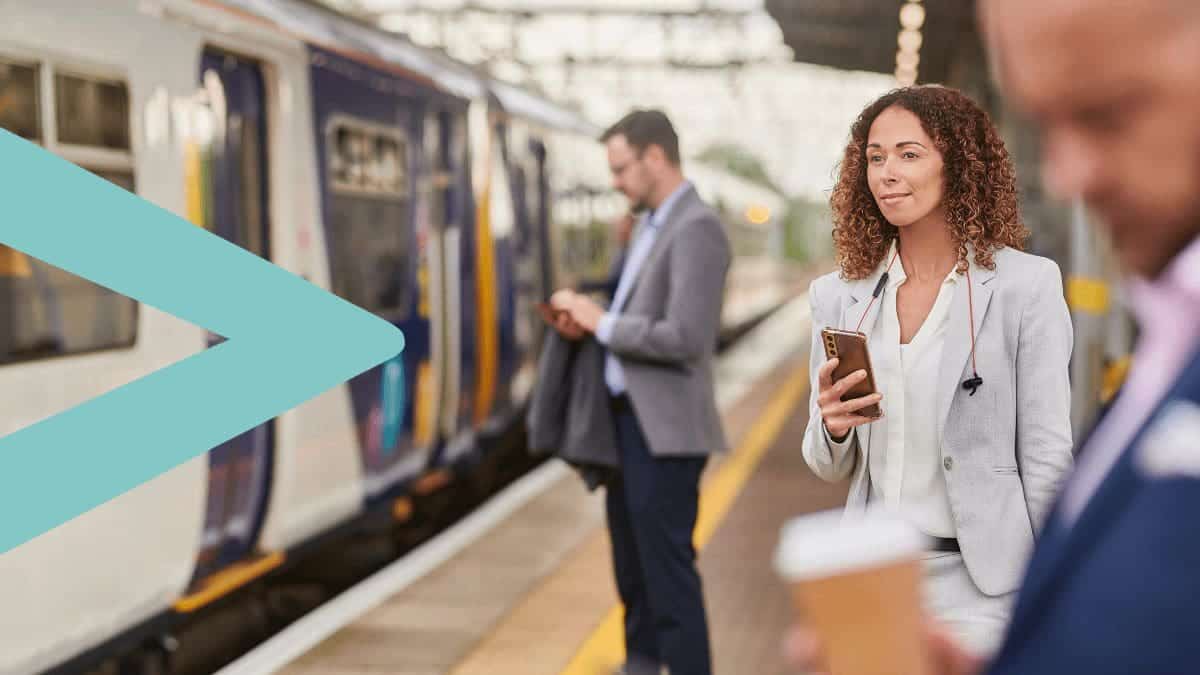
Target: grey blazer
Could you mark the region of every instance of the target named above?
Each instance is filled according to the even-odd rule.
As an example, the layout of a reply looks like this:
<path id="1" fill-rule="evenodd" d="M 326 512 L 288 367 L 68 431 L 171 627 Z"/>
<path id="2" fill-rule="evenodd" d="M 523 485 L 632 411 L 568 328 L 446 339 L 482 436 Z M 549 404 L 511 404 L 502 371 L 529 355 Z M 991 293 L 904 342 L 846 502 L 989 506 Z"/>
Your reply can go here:
<path id="1" fill-rule="evenodd" d="M 972 397 L 960 384 L 971 375 L 967 283 L 957 284 L 944 344 L 937 389 L 931 396 L 940 416 L 940 456 L 964 562 L 977 588 L 989 595 L 1001 595 L 1017 588 L 1034 539 L 1072 462 L 1069 373 L 1073 331 L 1058 265 L 1048 259 L 1006 248 L 995 253 L 995 271 L 987 271 L 970 263 L 975 310 L 976 358 L 983 384 Z M 824 326 L 853 329 L 866 308 L 883 269 L 883 263 L 868 279 L 846 282 L 833 272 L 811 283 L 812 330 L 810 419 L 803 442 L 803 458 L 818 476 L 830 482 L 852 477 L 846 511 L 863 510 L 871 493 L 868 456 L 887 452 L 887 400 L 882 420 L 855 428 L 848 450 L 836 454 L 827 439 L 817 404 L 817 371 L 825 359 L 819 333 Z M 878 319 L 880 302 L 873 303 L 862 328 L 869 337 Z M 871 350 L 876 369 L 889 351 Z"/>
<path id="2" fill-rule="evenodd" d="M 532 453 L 552 452 L 577 469 L 590 489 L 604 483 L 611 472 L 620 468 L 608 392 L 603 375 L 605 351 L 591 336 L 572 343 L 551 329 L 547 329 L 538 364 L 537 379 L 528 408 L 526 422 L 528 447 Z"/>
<path id="3" fill-rule="evenodd" d="M 631 403 L 654 456 L 704 455 L 727 449 L 714 392 L 713 368 L 727 272 L 731 261 L 731 247 L 718 215 L 704 203 L 691 186 L 675 203 L 638 272 L 623 307 L 616 318 L 608 348 L 621 362 Z"/>

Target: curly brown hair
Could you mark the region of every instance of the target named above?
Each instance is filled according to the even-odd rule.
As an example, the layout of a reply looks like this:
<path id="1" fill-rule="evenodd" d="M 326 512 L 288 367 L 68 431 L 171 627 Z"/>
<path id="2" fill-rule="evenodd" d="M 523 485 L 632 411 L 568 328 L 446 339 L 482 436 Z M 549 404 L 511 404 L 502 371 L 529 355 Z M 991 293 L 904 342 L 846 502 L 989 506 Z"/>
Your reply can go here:
<path id="1" fill-rule="evenodd" d="M 976 265 L 994 270 L 993 252 L 1005 246 L 1021 250 L 1029 234 L 1018 213 L 1015 171 L 1009 153 L 986 111 L 959 90 L 936 85 L 921 85 L 892 90 L 867 106 L 854 122 L 830 201 L 833 215 L 833 237 L 839 266 L 845 279 L 861 279 L 870 276 L 885 255 L 899 231 L 884 218 L 869 188 L 865 152 L 869 131 L 878 114 L 895 105 L 915 114 L 943 157 L 944 211 L 958 249 L 958 273 L 967 271 L 968 242 L 974 247 Z"/>

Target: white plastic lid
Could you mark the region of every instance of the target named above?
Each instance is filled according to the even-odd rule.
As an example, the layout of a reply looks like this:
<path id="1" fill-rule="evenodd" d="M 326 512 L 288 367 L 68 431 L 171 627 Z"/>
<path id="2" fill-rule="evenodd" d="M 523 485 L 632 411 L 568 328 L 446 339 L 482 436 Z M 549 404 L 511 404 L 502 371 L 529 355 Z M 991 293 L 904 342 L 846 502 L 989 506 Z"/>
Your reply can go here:
<path id="1" fill-rule="evenodd" d="M 866 569 L 916 555 L 925 550 L 927 543 L 925 535 L 897 513 L 883 509 L 869 510 L 865 515 L 846 515 L 841 508 L 798 517 L 789 521 L 783 526 L 775 557 L 775 566 L 778 573 L 788 580 L 801 580 L 826 577 L 851 571 Z"/>

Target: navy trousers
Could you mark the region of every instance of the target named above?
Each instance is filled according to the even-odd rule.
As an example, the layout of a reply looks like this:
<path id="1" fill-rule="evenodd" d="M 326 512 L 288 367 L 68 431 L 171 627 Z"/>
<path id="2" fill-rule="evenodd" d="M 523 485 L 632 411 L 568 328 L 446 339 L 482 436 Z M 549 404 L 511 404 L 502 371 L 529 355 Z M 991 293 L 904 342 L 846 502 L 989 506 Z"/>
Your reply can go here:
<path id="1" fill-rule="evenodd" d="M 628 673 L 658 673 L 659 665 L 666 665 L 671 675 L 711 675 L 711 658 L 706 615 L 692 537 L 697 517 L 700 478 L 708 457 L 653 458 L 637 419 L 630 409 L 615 412 L 622 471 L 607 484 L 606 503 L 616 582 L 625 610 L 624 622 Z"/>

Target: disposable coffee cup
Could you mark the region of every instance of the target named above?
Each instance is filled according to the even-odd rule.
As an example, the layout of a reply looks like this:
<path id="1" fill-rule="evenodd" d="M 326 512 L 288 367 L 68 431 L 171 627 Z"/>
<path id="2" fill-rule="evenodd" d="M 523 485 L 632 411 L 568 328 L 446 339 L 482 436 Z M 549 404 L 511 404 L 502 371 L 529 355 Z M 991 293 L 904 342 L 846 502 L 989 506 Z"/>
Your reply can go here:
<path id="1" fill-rule="evenodd" d="M 795 518 L 783 526 L 775 558 L 776 571 L 789 583 L 793 602 L 805 626 L 820 640 L 826 666 L 832 675 L 928 675 L 931 671 L 922 625 L 921 582 L 921 557 L 927 543 L 923 534 L 897 515 L 887 511 L 871 511 L 861 516 L 850 517 L 837 510 Z"/>

